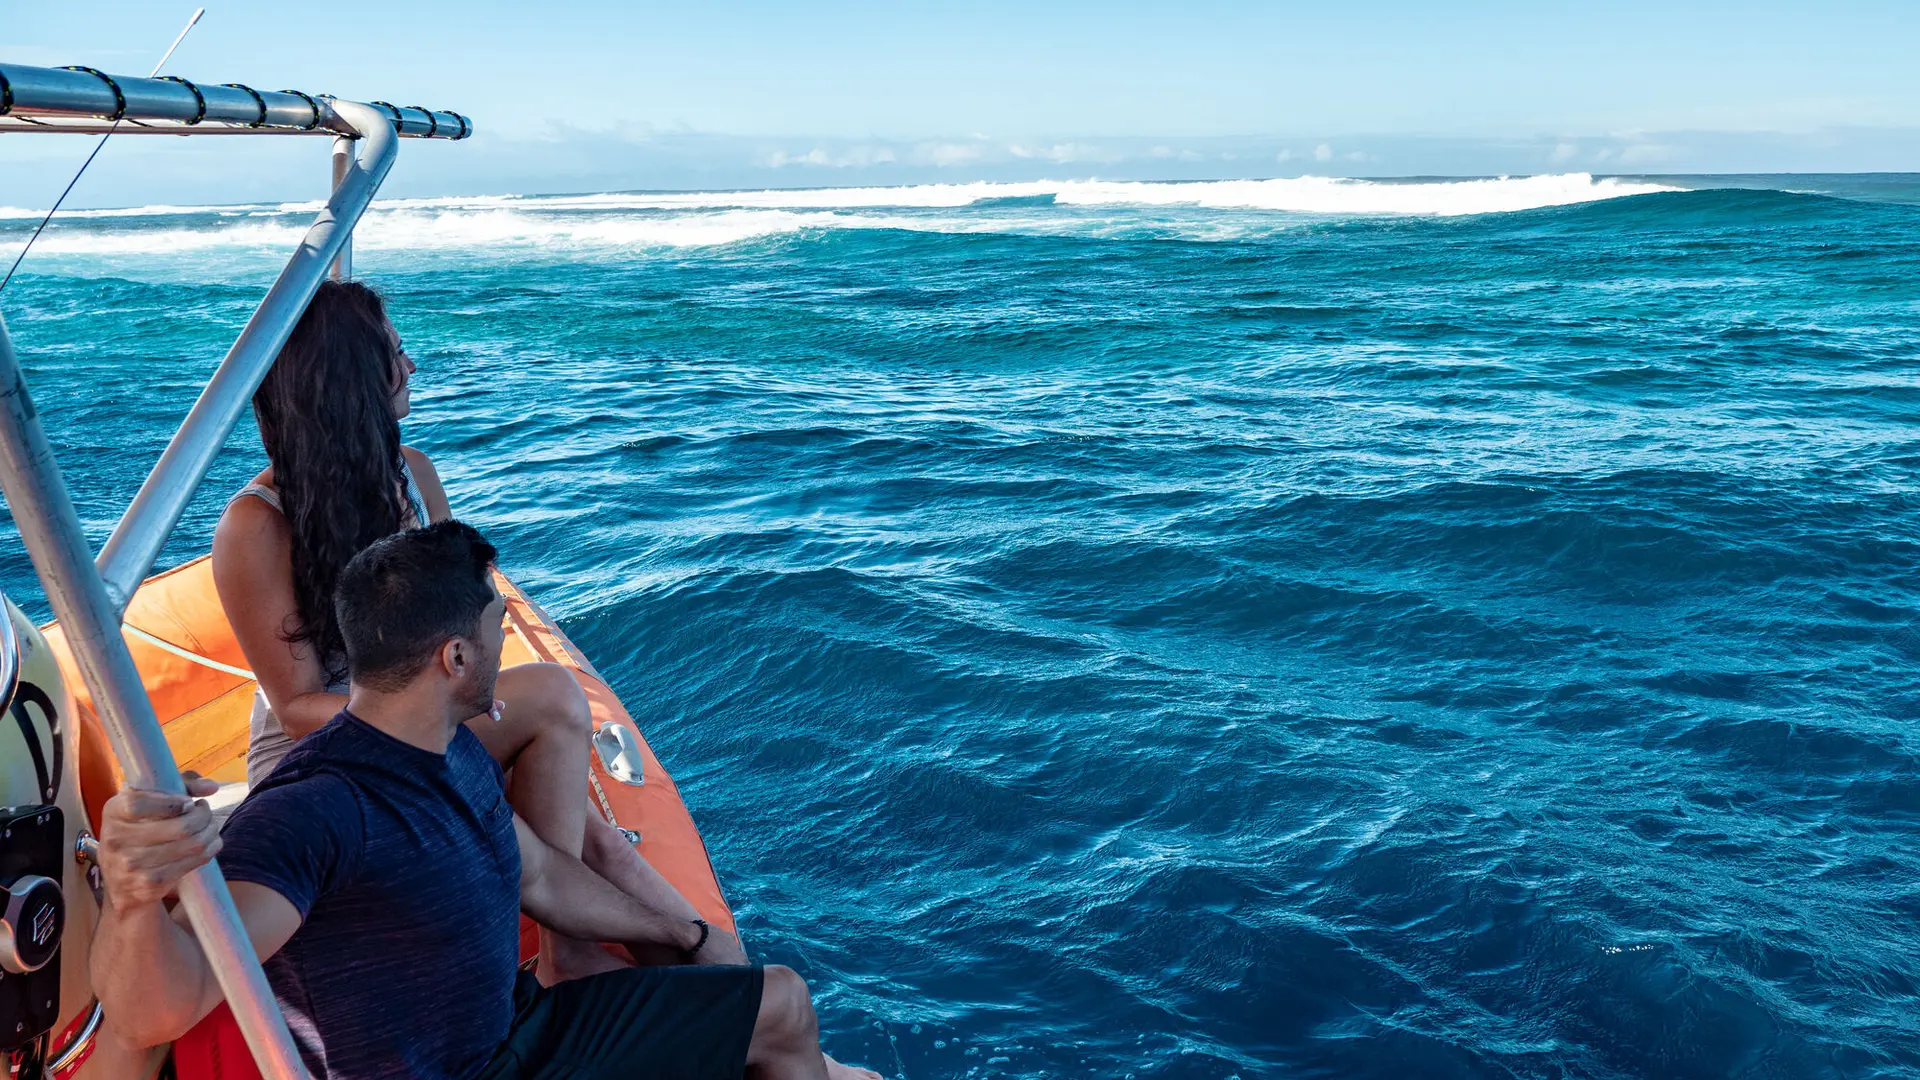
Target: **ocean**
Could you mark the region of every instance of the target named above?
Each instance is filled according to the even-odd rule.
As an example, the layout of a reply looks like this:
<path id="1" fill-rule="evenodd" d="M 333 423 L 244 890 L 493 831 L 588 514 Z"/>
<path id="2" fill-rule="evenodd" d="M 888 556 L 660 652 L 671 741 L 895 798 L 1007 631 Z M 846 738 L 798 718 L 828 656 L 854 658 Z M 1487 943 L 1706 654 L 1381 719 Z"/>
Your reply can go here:
<path id="1" fill-rule="evenodd" d="M 381 202 L 361 227 L 355 269 L 385 293 L 418 370 L 407 439 L 435 457 L 455 505 L 609 677 L 682 787 L 757 958 L 793 965 L 812 982 L 829 1051 L 897 1077 L 1890 1078 L 1920 1071 L 1920 428 L 1920 176 L 1563 177 L 1472 180 L 969 184 L 880 189 L 416 199 Z M 94 542 L 100 542 L 317 207 L 295 204 L 63 213 L 0 301 Z M 250 419 L 238 430 L 161 563 L 203 553 L 222 500 L 263 463 Z M 0 587 L 42 618 L 47 611 L 11 527 L 0 539 Z M 0 211 L 0 247 L 10 259 L 36 215 Z"/>

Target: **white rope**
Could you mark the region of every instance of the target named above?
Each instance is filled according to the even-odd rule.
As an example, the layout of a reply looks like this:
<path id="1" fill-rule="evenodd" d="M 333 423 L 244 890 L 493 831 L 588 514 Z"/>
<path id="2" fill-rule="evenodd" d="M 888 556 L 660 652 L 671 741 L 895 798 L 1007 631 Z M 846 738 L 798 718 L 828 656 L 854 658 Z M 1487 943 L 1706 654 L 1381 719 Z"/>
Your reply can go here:
<path id="1" fill-rule="evenodd" d="M 252 671 L 226 664 L 192 652 L 130 624 L 123 624 L 122 631 L 163 650 L 200 665 L 250 681 L 256 681 L 255 675 Z"/>

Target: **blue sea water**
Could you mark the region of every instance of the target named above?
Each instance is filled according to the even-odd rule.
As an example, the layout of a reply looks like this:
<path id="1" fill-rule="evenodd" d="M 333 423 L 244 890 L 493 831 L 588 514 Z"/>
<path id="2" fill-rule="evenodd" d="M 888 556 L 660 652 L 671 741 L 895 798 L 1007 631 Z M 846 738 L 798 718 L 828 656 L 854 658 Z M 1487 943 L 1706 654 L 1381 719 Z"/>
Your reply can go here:
<path id="1" fill-rule="evenodd" d="M 752 948 L 810 978 L 831 1052 L 902 1077 L 1890 1077 L 1920 1074 L 1920 429 L 1920 176 L 980 186 L 882 190 L 423 200 L 383 204 L 362 229 L 357 270 L 386 293 L 419 371 L 407 437 L 437 458 L 456 510 L 498 540 L 508 565 L 605 671 L 683 787 Z M 309 205 L 82 213 L 56 223 L 0 302 L 95 542 L 103 537 L 311 214 Z M 221 500 L 262 462 L 243 424 L 163 562 L 203 552 Z M 45 614 L 16 536 L 0 537 L 0 586 Z M 32 220 L 0 219 L 0 246 L 16 247 Z"/>

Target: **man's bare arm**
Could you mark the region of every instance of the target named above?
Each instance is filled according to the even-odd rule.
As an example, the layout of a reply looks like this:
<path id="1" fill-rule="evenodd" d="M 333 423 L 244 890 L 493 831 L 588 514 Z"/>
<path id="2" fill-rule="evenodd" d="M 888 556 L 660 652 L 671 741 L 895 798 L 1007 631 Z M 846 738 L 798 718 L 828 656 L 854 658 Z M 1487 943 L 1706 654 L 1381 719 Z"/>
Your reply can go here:
<path id="1" fill-rule="evenodd" d="M 643 946 L 664 946 L 685 954 L 703 937 L 699 928 L 689 921 L 664 913 L 626 894 L 573 857 L 546 844 L 516 814 L 514 822 L 522 860 L 521 907 L 526 914 L 554 931 L 587 941 L 604 941 Z M 706 957 L 694 956 L 696 963 Z"/>
<path id="2" fill-rule="evenodd" d="M 128 1042 L 143 1047 L 168 1042 L 185 1033 L 221 1000 L 222 993 L 183 911 L 168 912 L 164 902 L 186 875 L 211 860 L 220 848 L 218 829 L 204 800 L 128 788 L 107 802 L 102 815 L 100 858 L 105 896 L 91 949 L 92 985 L 110 1025 Z M 238 882 L 231 891 L 258 956 L 273 956 L 300 925 L 299 912 L 283 896 L 262 886 Z M 189 792 L 210 795 L 214 784 L 188 775 Z"/>

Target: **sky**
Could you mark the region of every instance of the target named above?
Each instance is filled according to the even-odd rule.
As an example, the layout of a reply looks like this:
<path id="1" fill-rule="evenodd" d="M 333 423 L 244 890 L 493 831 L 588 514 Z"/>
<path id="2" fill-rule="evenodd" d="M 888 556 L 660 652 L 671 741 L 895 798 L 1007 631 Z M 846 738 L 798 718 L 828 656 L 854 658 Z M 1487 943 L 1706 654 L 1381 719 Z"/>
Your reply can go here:
<path id="1" fill-rule="evenodd" d="M 204 82 L 236 82 L 455 109 L 474 117 L 478 134 L 466 145 L 408 143 L 387 192 L 404 195 L 873 184 L 1036 178 L 1180 179 L 1309 175 L 1920 171 L 1920 2 L 1411 2 L 1129 3 L 672 3 L 599 2 L 242 4 L 213 0 L 166 70 Z M 306 199 L 325 187 L 325 150 L 310 141 L 116 138 L 73 195 L 77 205 Z M 143 76 L 191 13 L 193 0 L 48 4 L 0 0 L 0 63 L 88 65 Z M 90 147 L 84 138 L 0 135 L 0 205 L 33 206 L 49 201 Z"/>

